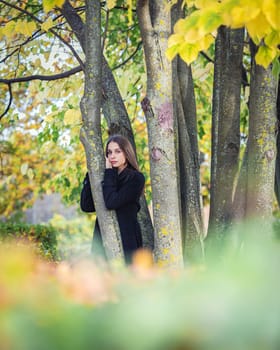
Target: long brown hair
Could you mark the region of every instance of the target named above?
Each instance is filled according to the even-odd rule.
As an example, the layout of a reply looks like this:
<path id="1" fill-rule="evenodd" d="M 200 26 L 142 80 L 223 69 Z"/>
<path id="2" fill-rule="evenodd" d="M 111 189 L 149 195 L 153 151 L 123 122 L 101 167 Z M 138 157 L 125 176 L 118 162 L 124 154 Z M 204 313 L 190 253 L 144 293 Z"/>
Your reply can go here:
<path id="1" fill-rule="evenodd" d="M 137 162 L 136 155 L 132 146 L 129 140 L 125 137 L 121 135 L 117 134 L 110 136 L 106 144 L 105 153 L 107 158 L 108 154 L 108 145 L 112 142 L 113 142 L 117 143 L 121 150 L 124 152 L 128 165 L 129 166 L 134 169 L 138 171 L 139 171 L 139 167 Z"/>

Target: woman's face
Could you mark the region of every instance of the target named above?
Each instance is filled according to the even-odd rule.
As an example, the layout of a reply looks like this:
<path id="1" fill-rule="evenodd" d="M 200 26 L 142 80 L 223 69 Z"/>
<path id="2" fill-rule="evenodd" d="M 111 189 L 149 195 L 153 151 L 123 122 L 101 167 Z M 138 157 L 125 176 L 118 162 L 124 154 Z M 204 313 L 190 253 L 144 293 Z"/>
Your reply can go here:
<path id="1" fill-rule="evenodd" d="M 123 170 L 127 165 L 127 162 L 126 157 L 124 153 L 121 149 L 117 142 L 111 141 L 108 145 L 107 150 L 108 154 L 107 155 L 108 159 L 111 164 L 113 168 L 118 168 L 118 170 L 119 172 Z"/>

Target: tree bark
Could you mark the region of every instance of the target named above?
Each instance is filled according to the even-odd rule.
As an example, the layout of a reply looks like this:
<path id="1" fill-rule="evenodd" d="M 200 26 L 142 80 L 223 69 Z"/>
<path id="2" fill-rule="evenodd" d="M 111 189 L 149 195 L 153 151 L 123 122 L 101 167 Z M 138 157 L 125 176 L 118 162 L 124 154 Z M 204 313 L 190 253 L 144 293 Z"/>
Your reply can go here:
<path id="1" fill-rule="evenodd" d="M 119 133 L 127 137 L 130 141 L 136 150 L 133 133 L 128 115 L 113 74 L 104 56 L 102 54 L 102 96 L 101 107 L 108 126 L 109 131 L 111 134 L 115 133 Z M 61 11 L 75 34 L 84 52 L 85 52 L 86 43 L 85 34 L 85 27 L 81 18 L 71 4 L 66 0 Z M 144 194 L 142 195 L 140 201 L 141 208 L 139 214 L 139 221 L 143 238 L 143 246 L 153 250 L 154 244 L 154 238 L 153 225 Z"/>
<path id="2" fill-rule="evenodd" d="M 251 53 L 252 61 L 251 76 L 249 106 L 249 113 L 250 117 L 249 122 L 248 153 L 248 176 L 246 206 L 246 218 L 271 218 L 272 213 L 273 195 L 275 170 L 276 148 L 276 128 L 277 122 L 276 111 L 277 89 L 277 79 L 273 76 L 271 65 L 266 69 L 256 64 L 255 59 L 256 46 L 251 42 Z"/>
<path id="3" fill-rule="evenodd" d="M 99 222 L 104 248 L 107 258 L 111 261 L 118 260 L 123 261 L 123 252 L 119 228 L 115 212 L 106 210 L 104 203 L 101 184 L 104 172 L 104 154 L 101 135 L 100 111 L 101 107 L 101 64 L 101 35 L 100 4 L 100 0 L 86 0 L 86 29 L 85 33 L 86 43 L 85 50 L 86 54 L 85 75 L 85 91 L 81 103 L 81 108 L 83 119 L 83 126 L 81 132 L 81 140 L 84 146 L 86 152 L 87 164 L 91 185 L 93 190 L 92 193 Z"/>
<path id="4" fill-rule="evenodd" d="M 178 58 L 177 71 L 177 80 L 174 91 L 175 92 L 176 110 L 178 121 L 179 155 L 180 185 L 181 203 L 182 225 L 184 244 L 184 256 L 186 261 L 199 261 L 203 256 L 203 226 L 201 210 L 200 195 L 200 180 L 198 154 L 198 149 L 196 121 L 196 110 L 192 77 L 191 68 Z"/>
<path id="5" fill-rule="evenodd" d="M 277 134 L 277 155 L 276 159 L 275 178 L 275 193 L 279 208 L 280 206 L 280 131 L 279 133 L 280 129 L 280 79 L 278 80 L 277 99 L 277 130 L 276 128 Z"/>
<path id="6" fill-rule="evenodd" d="M 172 72 L 171 63 L 166 59 L 165 54 L 167 47 L 167 40 L 171 32 L 171 13 L 165 9 L 165 4 L 161 1 L 157 0 L 152 2 L 144 0 L 140 0 L 137 4 L 137 11 L 141 34 L 143 41 L 147 73 L 147 92 L 145 97 L 142 102 L 142 107 L 146 117 L 148 130 L 150 157 L 151 180 L 153 204 L 153 213 L 155 233 L 155 259 L 158 264 L 162 266 L 171 266 L 178 267 L 183 265 L 182 246 L 182 236 L 181 229 L 178 179 L 175 140 L 176 126 L 173 108 L 172 89 Z"/>
<path id="7" fill-rule="evenodd" d="M 188 262 L 197 262 L 202 260 L 204 254 L 203 243 L 203 225 L 201 209 L 200 190 L 200 172 L 198 143 L 197 132 L 197 123 L 195 98 L 191 67 L 186 64 L 180 57 L 176 57 L 173 63 L 173 77 L 174 75 L 173 90 L 174 105 L 178 122 L 178 160 L 180 192 L 180 196 L 182 223 L 183 245 L 184 259 Z M 172 25 L 185 15 L 181 0 L 173 6 L 171 14 L 172 16 Z"/>
<path id="8" fill-rule="evenodd" d="M 221 241 L 224 237 L 225 231 L 232 219 L 233 207 L 234 186 L 238 170 L 239 153 L 240 145 L 240 95 L 242 76 L 242 64 L 244 33 L 244 29 L 232 30 L 224 27 L 220 27 L 216 41 L 215 52 L 213 101 L 212 122 L 212 144 L 211 167 L 210 209 L 208 238 L 212 237 Z"/>

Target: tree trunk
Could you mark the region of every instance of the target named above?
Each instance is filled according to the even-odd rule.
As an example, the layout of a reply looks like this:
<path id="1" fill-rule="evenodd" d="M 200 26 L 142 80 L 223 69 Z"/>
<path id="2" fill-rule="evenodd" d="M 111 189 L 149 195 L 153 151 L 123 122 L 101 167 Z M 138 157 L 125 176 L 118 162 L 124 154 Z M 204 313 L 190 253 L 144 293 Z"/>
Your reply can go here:
<path id="1" fill-rule="evenodd" d="M 178 58 L 177 71 L 177 82 L 174 89 L 178 121 L 179 153 L 180 187 L 182 220 L 182 225 L 184 244 L 184 256 L 187 261 L 199 261 L 203 256 L 203 226 L 201 210 L 200 195 L 200 179 L 198 155 L 198 149 L 196 119 L 196 110 L 191 68 L 185 64 L 182 60 Z"/>
<path id="2" fill-rule="evenodd" d="M 248 147 L 246 146 L 245 152 L 242 161 L 241 167 L 239 173 L 238 180 L 234 196 L 233 207 L 233 216 L 232 218 L 234 223 L 240 222 L 244 219 L 246 210 L 247 187 L 248 177 Z"/>
<path id="3" fill-rule="evenodd" d="M 184 259 L 188 262 L 199 262 L 203 256 L 203 227 L 200 196 L 200 173 L 199 156 L 197 133 L 197 127 L 196 108 L 193 79 L 191 67 L 186 64 L 179 56 L 173 60 L 173 95 L 175 112 L 178 122 L 178 161 L 181 209 L 183 242 Z M 178 19 L 183 17 L 184 13 L 181 0 L 180 0 L 173 6 L 171 14 L 172 18 L 172 24 L 176 23 Z"/>
<path id="4" fill-rule="evenodd" d="M 265 69 L 261 66 L 257 65 L 254 58 L 256 50 L 255 45 L 251 43 L 251 51 L 252 61 L 250 89 L 249 108 L 249 113 L 250 117 L 249 122 L 248 155 L 248 176 L 246 206 L 246 218 L 271 218 L 272 213 L 273 195 L 275 170 L 276 148 L 276 121 L 277 80 L 273 75 L 271 66 Z"/>
<path id="5" fill-rule="evenodd" d="M 81 102 L 81 108 L 83 119 L 83 126 L 81 132 L 81 140 L 85 148 L 90 181 L 93 189 L 92 193 L 95 205 L 106 255 L 109 260 L 123 260 L 123 253 L 119 228 L 115 212 L 106 210 L 104 203 L 101 184 L 104 172 L 104 154 L 101 135 L 100 111 L 101 107 L 101 57 L 100 0 L 86 0 L 86 28 L 85 35 L 86 41 L 85 53 L 86 51 L 85 80 L 85 90 L 83 98 Z"/>
<path id="6" fill-rule="evenodd" d="M 277 155 L 276 160 L 275 179 L 275 193 L 279 208 L 280 206 L 280 131 L 279 133 L 280 129 L 280 80 L 278 80 L 277 99 Z"/>
<path id="7" fill-rule="evenodd" d="M 108 125 L 111 134 L 118 133 L 127 137 L 137 152 L 130 121 L 124 104 L 112 72 L 109 67 L 104 57 L 103 60 L 102 73 L 103 75 L 102 84 L 102 88 L 105 94 L 105 98 L 103 99 L 102 108 L 103 113 Z M 140 199 L 140 204 L 141 208 L 138 214 L 139 223 L 140 223 L 143 240 L 143 246 L 152 250 L 154 247 L 154 230 L 146 199 L 143 194 Z"/>
<path id="8" fill-rule="evenodd" d="M 127 137 L 135 148 L 135 145 L 133 133 L 128 115 L 117 85 L 111 70 L 104 56 L 102 54 L 102 96 L 101 107 L 109 129 L 110 133 L 119 133 Z M 85 27 L 81 18 L 77 13 L 68 0 L 66 0 L 61 11 L 75 34 L 84 52 L 85 52 L 86 43 L 85 34 Z M 143 246 L 153 250 L 154 242 L 154 238 L 153 225 L 144 194 L 140 199 L 141 208 L 139 214 L 139 221 L 143 238 Z"/>
<path id="9" fill-rule="evenodd" d="M 180 207 L 178 189 L 175 140 L 175 121 L 173 108 L 172 91 L 172 72 L 171 63 L 166 59 L 165 54 L 167 47 L 167 40 L 171 32 L 171 13 L 167 11 L 163 2 L 158 0 L 152 2 L 144 0 L 140 0 L 137 4 L 137 12 L 144 49 L 147 73 L 147 91 L 146 96 L 142 102 L 142 107 L 146 117 L 148 130 L 150 157 L 151 180 L 153 204 L 153 213 L 155 233 L 155 258 L 157 263 L 162 266 L 172 266 L 176 267 L 183 266 L 181 225 L 180 218 Z"/>
<path id="10" fill-rule="evenodd" d="M 240 95 L 242 76 L 242 64 L 244 33 L 243 29 L 232 30 L 224 27 L 220 27 L 216 41 L 215 52 L 213 105 L 212 118 L 212 145 L 211 168 L 210 213 L 208 235 L 216 240 L 223 240 L 225 231 L 232 219 L 234 187 L 238 168 L 240 141 Z"/>

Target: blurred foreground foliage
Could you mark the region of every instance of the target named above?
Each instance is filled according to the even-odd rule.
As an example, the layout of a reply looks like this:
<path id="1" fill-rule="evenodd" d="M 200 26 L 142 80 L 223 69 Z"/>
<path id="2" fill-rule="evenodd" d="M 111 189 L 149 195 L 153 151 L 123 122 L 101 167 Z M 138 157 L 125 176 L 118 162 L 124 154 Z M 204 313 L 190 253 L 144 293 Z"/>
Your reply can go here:
<path id="1" fill-rule="evenodd" d="M 114 268 L 86 259 L 70 264 L 66 262 L 57 263 L 47 262 L 30 253 L 29 247 L 15 248 L 0 246 L 0 329 L 1 349 L 21 350 L 78 349 L 162 350 L 193 349 L 280 349 L 280 281 L 279 277 L 280 251 L 279 242 L 266 231 L 264 226 L 257 225 L 241 228 L 238 233 L 243 242 L 239 249 L 228 248 L 222 253 L 218 252 L 215 260 L 196 266 L 186 266 L 184 270 L 164 270 L 152 265 L 149 253 L 145 251 L 139 251 L 130 267 Z"/>
<path id="2" fill-rule="evenodd" d="M 51 260 L 58 260 L 57 247 L 57 231 L 53 226 L 49 225 L 32 225 L 24 223 L 4 222 L 0 221 L 0 243 L 4 242 L 19 245 L 32 244 L 33 248 L 40 255 L 46 259 Z"/>
<path id="3" fill-rule="evenodd" d="M 71 219 L 67 219 L 61 215 L 55 214 L 49 223 L 57 232 L 57 250 L 59 257 L 59 259 L 64 260 L 72 261 L 77 259 L 81 256 L 89 255 L 91 250 L 91 244 L 93 236 L 94 223 L 96 218 L 95 213 L 89 214 L 82 213 L 81 216 L 74 217 Z"/>

